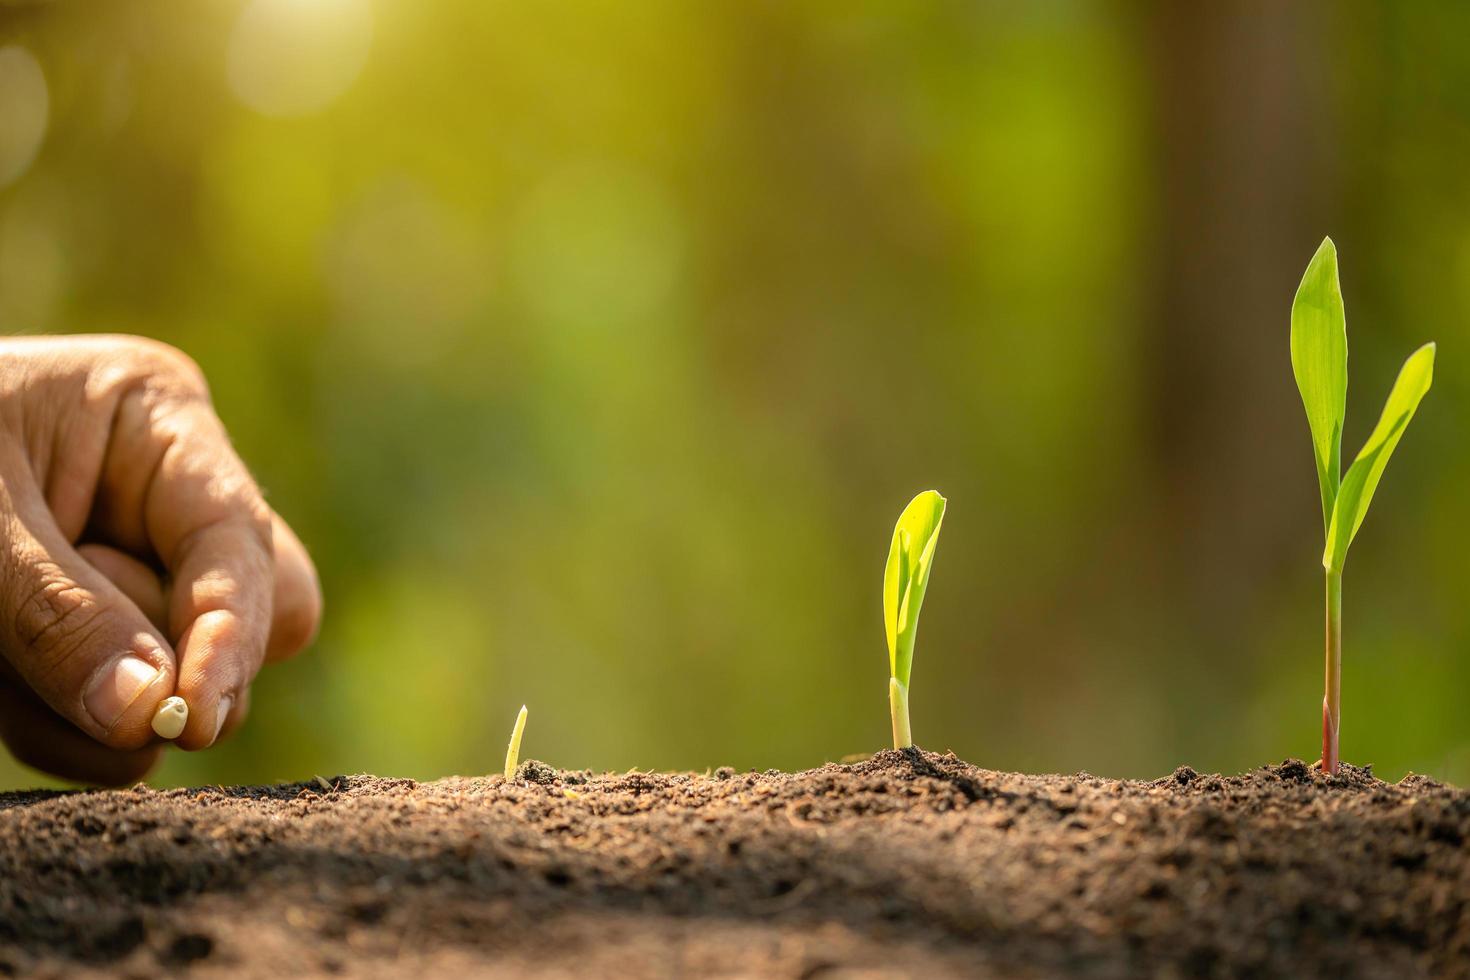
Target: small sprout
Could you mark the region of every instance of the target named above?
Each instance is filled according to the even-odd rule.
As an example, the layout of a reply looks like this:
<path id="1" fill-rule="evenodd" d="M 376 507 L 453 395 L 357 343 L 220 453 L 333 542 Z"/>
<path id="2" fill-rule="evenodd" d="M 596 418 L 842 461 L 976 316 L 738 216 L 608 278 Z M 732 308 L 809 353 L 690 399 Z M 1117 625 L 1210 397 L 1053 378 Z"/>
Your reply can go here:
<path id="1" fill-rule="evenodd" d="M 183 731 L 188 721 L 189 711 L 187 702 L 179 696 L 170 696 L 160 703 L 151 721 L 151 727 L 158 736 L 169 740 L 176 739 Z"/>
<path id="2" fill-rule="evenodd" d="M 528 713 L 527 707 L 523 705 L 517 716 L 509 743 L 505 760 L 504 777 L 507 782 L 513 779 L 518 765 L 521 742 Z"/>
<path id="3" fill-rule="evenodd" d="M 946 504 L 946 499 L 933 490 L 918 494 L 905 508 L 896 525 L 885 569 L 883 595 L 885 625 L 890 664 L 889 695 L 894 746 L 899 749 L 912 746 L 908 699 L 913 654 L 919 615 L 925 594 Z"/>
<path id="4" fill-rule="evenodd" d="M 1346 473 L 1341 477 L 1341 439 L 1345 415 L 1347 380 L 1347 348 L 1344 307 L 1339 283 L 1336 248 L 1330 238 L 1324 240 L 1305 271 L 1293 303 L 1291 319 L 1291 356 L 1293 371 L 1309 422 L 1323 510 L 1325 547 L 1322 559 L 1326 578 L 1326 665 L 1322 723 L 1323 741 L 1322 768 L 1329 773 L 1338 772 L 1341 713 L 1340 685 L 1342 612 L 1342 575 L 1346 554 L 1364 519 L 1385 466 L 1432 381 L 1435 343 L 1424 344 L 1406 360 L 1384 406 L 1381 418 Z"/>

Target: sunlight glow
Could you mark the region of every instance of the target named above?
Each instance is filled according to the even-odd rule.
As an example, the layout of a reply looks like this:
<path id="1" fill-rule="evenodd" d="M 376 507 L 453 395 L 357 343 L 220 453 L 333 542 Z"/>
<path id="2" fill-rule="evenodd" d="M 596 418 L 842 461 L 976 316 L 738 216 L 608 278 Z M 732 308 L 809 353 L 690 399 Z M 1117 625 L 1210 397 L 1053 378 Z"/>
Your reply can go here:
<path id="1" fill-rule="evenodd" d="M 267 116 L 303 116 L 325 109 L 353 84 L 367 59 L 373 31 L 373 10 L 368 0 L 253 0 L 241 13 L 230 38 L 227 69 L 230 88 L 243 103 Z"/>

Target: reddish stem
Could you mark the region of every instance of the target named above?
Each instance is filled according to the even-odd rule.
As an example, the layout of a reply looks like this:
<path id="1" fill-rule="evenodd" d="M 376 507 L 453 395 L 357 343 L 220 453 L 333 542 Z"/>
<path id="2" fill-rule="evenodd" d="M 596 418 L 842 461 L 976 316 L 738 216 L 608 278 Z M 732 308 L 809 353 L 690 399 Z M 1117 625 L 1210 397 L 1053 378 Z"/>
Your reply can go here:
<path id="1" fill-rule="evenodd" d="M 1340 762 L 1339 739 L 1341 720 L 1341 656 L 1342 622 L 1342 571 L 1328 569 L 1326 575 L 1326 630 L 1325 691 L 1323 703 L 1322 726 L 1323 741 L 1322 756 L 1323 771 L 1329 774 L 1337 774 Z"/>
<path id="2" fill-rule="evenodd" d="M 1322 715 L 1322 767 L 1324 772 L 1331 774 L 1337 774 L 1339 766 L 1339 742 L 1338 731 L 1333 722 L 1327 700 L 1324 696 Z"/>

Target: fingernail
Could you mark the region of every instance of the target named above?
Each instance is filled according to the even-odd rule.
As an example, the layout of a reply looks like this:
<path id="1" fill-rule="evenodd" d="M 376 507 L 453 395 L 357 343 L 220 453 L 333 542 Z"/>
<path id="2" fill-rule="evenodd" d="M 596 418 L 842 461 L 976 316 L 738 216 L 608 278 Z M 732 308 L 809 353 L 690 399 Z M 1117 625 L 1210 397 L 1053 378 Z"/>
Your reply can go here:
<path id="1" fill-rule="evenodd" d="M 157 667 L 135 655 L 126 655 L 98 674 L 85 694 L 84 704 L 88 712 L 100 727 L 110 731 L 135 700 L 154 682 L 160 672 Z"/>
<path id="2" fill-rule="evenodd" d="M 225 695 L 220 698 L 218 704 L 214 735 L 211 744 L 215 741 L 217 741 L 234 702 L 234 697 L 231 695 Z"/>

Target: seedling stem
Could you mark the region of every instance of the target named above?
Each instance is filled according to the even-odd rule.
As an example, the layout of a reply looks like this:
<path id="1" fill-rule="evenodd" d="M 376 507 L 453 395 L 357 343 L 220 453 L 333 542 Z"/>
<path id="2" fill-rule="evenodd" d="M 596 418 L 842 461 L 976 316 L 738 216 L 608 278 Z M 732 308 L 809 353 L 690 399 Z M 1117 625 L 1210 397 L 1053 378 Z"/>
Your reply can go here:
<path id="1" fill-rule="evenodd" d="M 1325 688 L 1322 723 L 1322 764 L 1325 772 L 1337 773 L 1340 759 L 1339 738 L 1341 722 L 1342 593 L 1342 570 L 1326 570 L 1326 623 Z"/>
<path id="2" fill-rule="evenodd" d="M 890 703 L 894 744 L 895 748 L 906 748 L 913 746 L 913 741 L 910 726 L 907 688 L 896 678 L 891 677 L 889 687 Z"/>
<path id="3" fill-rule="evenodd" d="M 520 748 L 528 712 L 527 708 L 524 704 L 518 714 L 509 743 L 505 760 L 504 775 L 505 780 L 509 781 L 513 778 L 518 764 Z"/>

